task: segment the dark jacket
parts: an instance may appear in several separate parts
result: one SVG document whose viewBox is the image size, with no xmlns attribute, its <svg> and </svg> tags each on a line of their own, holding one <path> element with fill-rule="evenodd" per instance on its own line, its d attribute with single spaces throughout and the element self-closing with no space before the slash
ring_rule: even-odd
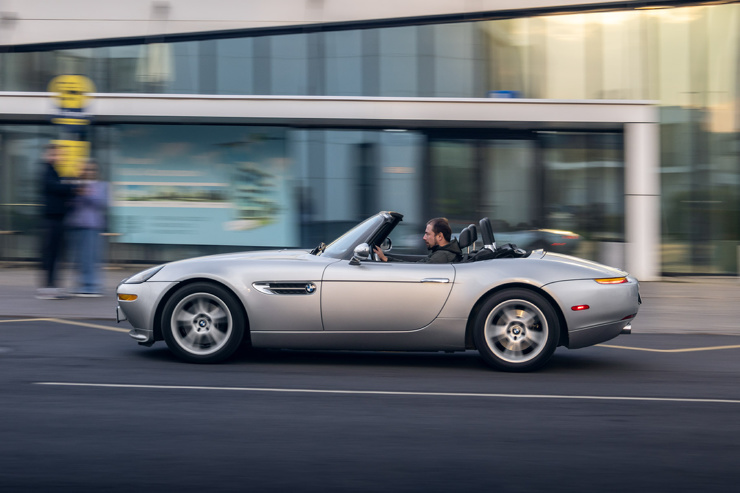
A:
<svg viewBox="0 0 740 493">
<path fill-rule="evenodd" d="M 415 262 L 417 263 L 426 263 L 439 264 L 460 262 L 462 259 L 462 252 L 457 240 L 453 238 L 450 243 L 442 247 L 438 246 L 432 247 L 427 257 Z M 405 260 L 387 255 L 388 261 L 395 262 L 403 262 Z"/>
<path fill-rule="evenodd" d="M 462 261 L 462 252 L 457 240 L 453 238 L 450 243 L 444 246 L 435 246 L 431 249 L 427 258 L 419 261 L 421 263 L 452 263 Z"/>
<path fill-rule="evenodd" d="M 44 212 L 47 217 L 59 218 L 63 218 L 69 209 L 70 203 L 75 194 L 75 189 L 73 185 L 62 182 L 57 172 L 51 163 L 45 162 L 44 167 L 42 186 L 42 191 L 44 202 Z"/>
</svg>

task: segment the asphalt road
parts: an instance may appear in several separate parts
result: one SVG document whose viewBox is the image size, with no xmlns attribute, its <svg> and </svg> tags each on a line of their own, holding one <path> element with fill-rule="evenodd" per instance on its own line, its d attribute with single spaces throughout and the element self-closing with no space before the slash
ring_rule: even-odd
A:
<svg viewBox="0 0 740 493">
<path fill-rule="evenodd" d="M 740 482 L 740 378 L 740 336 L 637 334 L 617 338 L 609 345 L 570 351 L 561 347 L 545 370 L 529 374 L 508 374 L 489 370 L 475 354 L 264 351 L 242 352 L 226 364 L 206 366 L 184 364 L 174 359 L 161 342 L 150 348 L 138 346 L 124 333 L 126 326 L 104 321 L 0 320 L 0 491 L 269 491 L 373 492 L 530 491 L 736 491 Z"/>
</svg>

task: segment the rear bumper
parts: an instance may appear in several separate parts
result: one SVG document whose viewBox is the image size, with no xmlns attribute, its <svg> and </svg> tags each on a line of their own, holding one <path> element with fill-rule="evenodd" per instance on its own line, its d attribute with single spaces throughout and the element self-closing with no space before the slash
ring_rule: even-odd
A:
<svg viewBox="0 0 740 493">
<path fill-rule="evenodd" d="M 616 322 L 590 327 L 568 332 L 569 339 L 566 347 L 570 349 L 575 349 L 595 345 L 612 339 L 621 334 L 626 334 L 631 332 L 631 320 L 624 320 Z"/>
</svg>

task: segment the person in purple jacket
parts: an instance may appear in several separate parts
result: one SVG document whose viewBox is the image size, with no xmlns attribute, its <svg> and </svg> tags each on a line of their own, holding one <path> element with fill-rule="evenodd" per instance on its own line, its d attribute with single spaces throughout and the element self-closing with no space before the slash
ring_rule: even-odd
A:
<svg viewBox="0 0 740 493">
<path fill-rule="evenodd" d="M 106 214 L 109 201 L 108 183 L 99 180 L 98 164 L 90 159 L 86 164 L 81 176 L 81 183 L 73 202 L 68 224 L 72 231 L 74 241 L 75 255 L 79 276 L 79 284 L 76 295 L 86 297 L 97 297 L 102 296 L 102 284 L 100 280 L 100 265 L 102 247 L 101 234 L 105 230 Z"/>
</svg>

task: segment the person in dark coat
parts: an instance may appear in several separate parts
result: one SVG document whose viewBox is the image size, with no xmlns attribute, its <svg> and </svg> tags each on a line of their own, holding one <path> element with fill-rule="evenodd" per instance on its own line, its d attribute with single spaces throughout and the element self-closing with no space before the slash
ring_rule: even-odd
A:
<svg viewBox="0 0 740 493">
<path fill-rule="evenodd" d="M 45 149 L 43 160 L 42 187 L 44 220 L 44 230 L 42 240 L 42 268 L 44 273 L 43 286 L 37 292 L 37 298 L 44 299 L 59 299 L 65 297 L 56 285 L 57 279 L 57 267 L 63 246 L 65 233 L 65 218 L 69 209 L 70 203 L 76 192 L 75 185 L 63 182 L 55 169 L 55 165 L 59 157 L 59 149 L 53 144 L 48 144 Z"/>
<path fill-rule="evenodd" d="M 447 218 L 434 218 L 427 223 L 423 239 L 429 250 L 429 253 L 427 257 L 418 261 L 418 263 L 452 263 L 462 261 L 462 252 L 457 240 L 451 238 L 451 229 Z M 385 255 L 379 246 L 375 246 L 374 250 L 379 260 L 386 262 L 399 260 Z"/>
</svg>

